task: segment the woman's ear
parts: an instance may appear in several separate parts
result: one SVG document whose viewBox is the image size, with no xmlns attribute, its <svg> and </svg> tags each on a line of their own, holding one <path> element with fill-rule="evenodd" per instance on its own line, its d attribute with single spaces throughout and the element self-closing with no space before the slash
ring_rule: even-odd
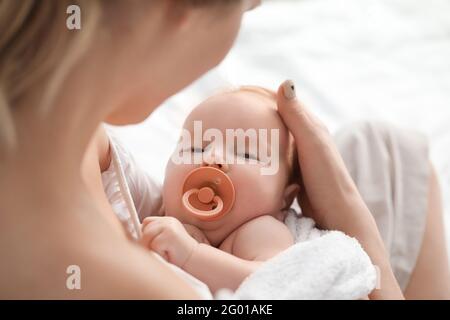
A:
<svg viewBox="0 0 450 320">
<path fill-rule="evenodd" d="M 283 195 L 283 209 L 289 209 L 291 206 L 294 200 L 300 191 L 300 187 L 299 184 L 293 183 L 295 184 L 289 184 L 285 189 Z"/>
</svg>

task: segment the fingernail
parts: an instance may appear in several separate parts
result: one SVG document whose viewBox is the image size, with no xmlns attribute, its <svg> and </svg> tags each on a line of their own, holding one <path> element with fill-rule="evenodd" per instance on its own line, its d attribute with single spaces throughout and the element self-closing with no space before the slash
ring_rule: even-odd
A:
<svg viewBox="0 0 450 320">
<path fill-rule="evenodd" d="M 291 80 L 287 80 L 282 84 L 283 90 L 284 95 L 286 99 L 291 100 L 295 99 L 296 97 L 295 83 Z"/>
</svg>

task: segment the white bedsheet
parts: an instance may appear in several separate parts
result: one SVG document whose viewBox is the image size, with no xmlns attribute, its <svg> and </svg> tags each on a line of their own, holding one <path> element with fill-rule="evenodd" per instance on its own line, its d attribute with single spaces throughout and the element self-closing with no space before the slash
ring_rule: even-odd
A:
<svg viewBox="0 0 450 320">
<path fill-rule="evenodd" d="M 349 122 L 361 119 L 382 119 L 398 125 L 417 128 L 427 134 L 431 142 L 431 156 L 440 174 L 448 221 L 450 208 L 450 0 L 278 0 L 266 2 L 259 8 L 247 14 L 235 46 L 224 62 L 181 93 L 170 99 L 141 125 L 115 129 L 119 137 L 128 145 L 140 164 L 158 181 L 162 181 L 165 164 L 177 140 L 184 118 L 194 105 L 223 86 L 253 84 L 274 88 L 287 77 L 295 80 L 301 97 L 323 120 L 333 130 Z"/>
</svg>

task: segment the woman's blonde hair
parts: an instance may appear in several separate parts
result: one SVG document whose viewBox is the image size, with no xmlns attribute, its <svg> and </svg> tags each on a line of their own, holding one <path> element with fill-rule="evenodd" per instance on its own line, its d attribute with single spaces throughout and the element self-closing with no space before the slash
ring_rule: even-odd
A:
<svg viewBox="0 0 450 320">
<path fill-rule="evenodd" d="M 102 12 L 116 5 L 118 1 L 92 0 L 0 0 L 0 147 L 1 153 L 15 146 L 16 142 L 13 117 L 14 107 L 32 91 L 36 89 L 36 85 L 45 85 L 40 90 L 44 93 L 40 101 L 37 101 L 38 112 L 45 113 L 50 107 L 63 81 L 75 63 L 89 47 L 95 33 L 101 25 Z M 77 5 L 81 10 L 82 30 L 69 30 L 66 25 L 66 21 L 69 16 L 67 10 L 70 5 Z M 174 0 L 178 5 L 195 6 L 208 6 L 214 4 L 221 4 L 236 3 L 241 0 Z M 155 3 L 157 0 L 143 1 Z"/>
<path fill-rule="evenodd" d="M 99 0 L 19 0 L 0 0 L 0 63 L 0 149 L 8 149 L 14 147 L 16 141 L 13 118 L 14 107 L 22 99 L 37 85 L 45 81 L 45 93 L 40 101 L 36 102 L 39 108 L 38 112 L 44 112 L 49 107 L 66 75 L 76 61 L 87 48 L 100 16 Z M 67 9 L 72 4 L 78 5 L 83 8 L 82 17 L 82 31 L 71 31 L 66 27 Z"/>
</svg>

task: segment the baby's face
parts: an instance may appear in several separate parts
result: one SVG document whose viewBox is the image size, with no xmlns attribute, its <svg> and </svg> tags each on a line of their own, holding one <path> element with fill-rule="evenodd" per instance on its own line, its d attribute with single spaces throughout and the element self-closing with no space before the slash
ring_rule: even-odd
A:
<svg viewBox="0 0 450 320">
<path fill-rule="evenodd" d="M 163 191 L 163 196 L 166 215 L 176 217 L 182 222 L 196 226 L 202 230 L 213 245 L 218 245 L 227 236 L 237 228 L 246 222 L 259 216 L 268 215 L 277 216 L 286 205 L 285 200 L 285 189 L 287 185 L 290 172 L 288 154 L 289 133 L 278 114 L 274 100 L 261 94 L 248 91 L 240 91 L 216 95 L 196 107 L 188 117 L 184 125 L 184 130 L 188 130 L 192 139 L 188 144 L 180 138 L 180 145 L 174 153 L 182 152 L 201 153 L 208 160 L 202 164 L 194 164 L 188 163 L 176 164 L 170 159 L 167 165 Z M 235 193 L 235 201 L 231 211 L 217 220 L 209 221 L 201 220 L 187 212 L 182 204 L 183 188 L 184 180 L 192 170 L 202 166 L 213 166 L 226 172 L 234 185 Z M 259 129 L 266 129 L 267 135 L 256 134 L 257 144 L 253 144 L 246 139 L 245 150 L 237 150 L 237 140 L 230 146 L 224 141 L 223 145 L 219 147 L 214 142 L 194 139 L 194 121 L 198 125 L 200 120 L 203 133 L 209 129 L 217 129 L 226 137 L 227 129 L 241 129 L 245 130 L 252 129 L 258 134 Z M 234 157 L 234 162 L 223 165 L 225 158 L 230 159 L 231 153 Z M 270 174 L 262 174 L 269 166 L 276 169 Z M 271 134 L 273 128 L 277 130 L 278 136 Z M 274 161 L 278 161 L 278 166 L 274 166 Z M 266 157 L 261 156 L 262 152 Z"/>
</svg>

